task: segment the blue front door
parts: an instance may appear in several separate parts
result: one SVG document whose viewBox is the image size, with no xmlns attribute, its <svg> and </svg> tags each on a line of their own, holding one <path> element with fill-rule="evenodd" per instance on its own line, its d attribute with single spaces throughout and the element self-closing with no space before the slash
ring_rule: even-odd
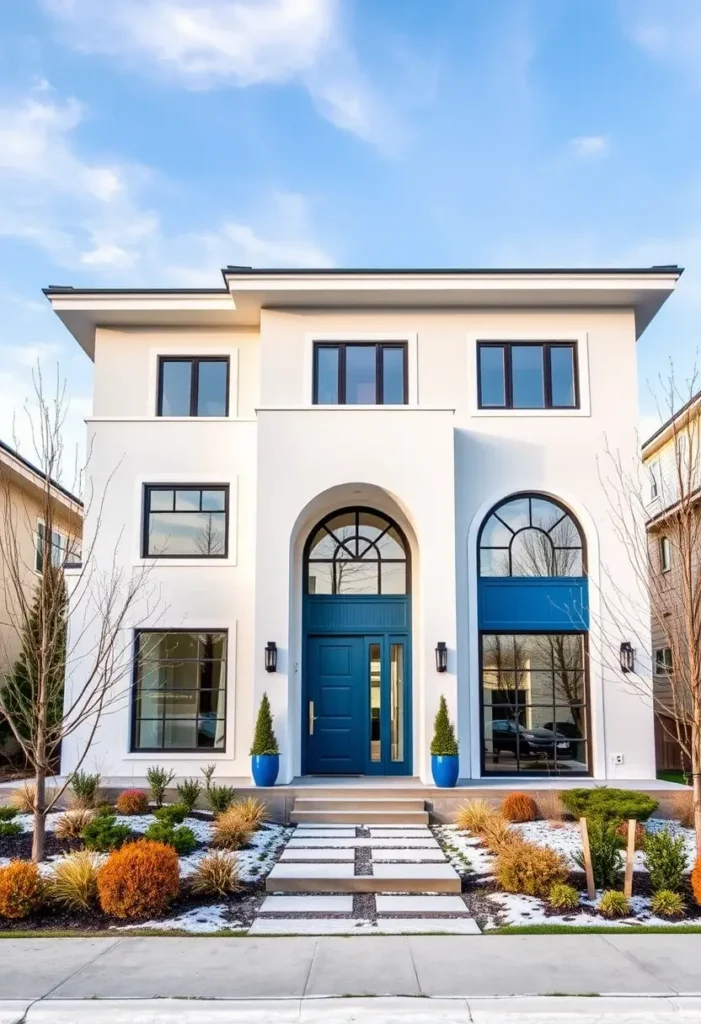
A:
<svg viewBox="0 0 701 1024">
<path fill-rule="evenodd" d="M 304 771 L 314 774 L 367 774 L 386 775 L 411 773 L 411 722 L 408 635 L 384 632 L 376 635 L 308 636 L 305 666 L 303 725 L 305 736 Z"/>
</svg>

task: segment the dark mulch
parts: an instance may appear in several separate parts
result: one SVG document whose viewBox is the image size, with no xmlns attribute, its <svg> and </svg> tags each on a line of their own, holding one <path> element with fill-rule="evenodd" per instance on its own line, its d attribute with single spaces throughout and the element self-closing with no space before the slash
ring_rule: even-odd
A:
<svg viewBox="0 0 701 1024">
<path fill-rule="evenodd" d="M 31 859 L 33 833 L 29 832 L 23 832 L 14 836 L 6 837 L 0 837 L 0 857 L 27 859 Z M 76 851 L 82 848 L 84 844 L 79 840 L 58 840 L 53 831 L 46 831 L 45 852 L 47 858 Z"/>
</svg>

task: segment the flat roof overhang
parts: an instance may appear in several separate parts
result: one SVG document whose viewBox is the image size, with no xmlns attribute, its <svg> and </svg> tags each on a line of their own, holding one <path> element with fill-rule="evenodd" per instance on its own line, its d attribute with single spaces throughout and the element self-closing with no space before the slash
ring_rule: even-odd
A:
<svg viewBox="0 0 701 1024">
<path fill-rule="evenodd" d="M 92 359 L 94 352 L 94 334 L 97 327 L 129 328 L 142 327 L 250 327 L 259 325 L 261 309 L 291 310 L 362 309 L 374 310 L 507 308 L 518 309 L 629 308 L 635 311 L 636 337 L 640 336 L 674 289 L 682 271 L 679 267 L 666 266 L 635 269 L 531 270 L 257 270 L 249 268 L 226 268 L 222 271 L 227 288 L 207 290 L 83 289 L 53 287 L 44 290 L 55 312 Z"/>
</svg>

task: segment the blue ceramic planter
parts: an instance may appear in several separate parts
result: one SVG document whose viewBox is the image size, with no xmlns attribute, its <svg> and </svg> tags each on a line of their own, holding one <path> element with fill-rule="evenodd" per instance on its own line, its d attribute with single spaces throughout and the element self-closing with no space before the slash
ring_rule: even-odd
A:
<svg viewBox="0 0 701 1024">
<path fill-rule="evenodd" d="M 455 786 L 459 775 L 459 755 L 432 755 L 431 760 L 432 774 L 436 786 L 443 788 L 451 788 Z"/>
<path fill-rule="evenodd" d="M 255 784 L 260 787 L 267 787 L 274 786 L 279 772 L 279 754 L 265 754 L 263 755 L 253 755 L 251 759 L 252 765 L 252 773 Z"/>
</svg>

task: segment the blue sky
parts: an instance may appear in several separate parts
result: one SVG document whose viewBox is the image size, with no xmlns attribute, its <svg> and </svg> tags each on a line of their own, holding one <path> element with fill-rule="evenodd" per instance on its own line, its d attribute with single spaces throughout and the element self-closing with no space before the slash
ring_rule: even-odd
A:
<svg viewBox="0 0 701 1024">
<path fill-rule="evenodd" d="M 677 262 L 688 267 L 679 290 L 640 342 L 641 431 L 654 426 L 656 381 L 672 357 L 682 382 L 695 364 L 701 303 L 701 4 L 696 0 L 440 0 L 13 0 L 0 1 L 0 436 L 12 442 L 12 416 L 30 390 L 32 365 L 38 356 L 50 376 L 58 361 L 72 400 L 66 435 L 72 446 L 90 409 L 90 363 L 50 313 L 39 289 L 50 283 L 98 286 L 219 285 L 218 268 L 229 262 L 254 265 L 445 266 L 628 265 Z M 32 456 L 21 414 L 16 422 L 24 453 Z"/>
</svg>

